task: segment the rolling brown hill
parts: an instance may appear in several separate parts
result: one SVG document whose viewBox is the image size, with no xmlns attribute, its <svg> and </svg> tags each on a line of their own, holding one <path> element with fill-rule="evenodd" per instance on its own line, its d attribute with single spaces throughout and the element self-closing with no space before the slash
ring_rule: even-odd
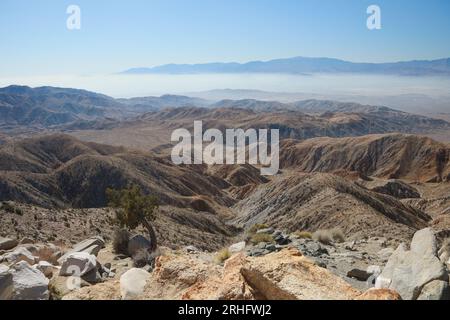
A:
<svg viewBox="0 0 450 320">
<path fill-rule="evenodd" d="M 302 141 L 290 140 L 282 141 L 280 149 L 280 162 L 282 168 L 289 168 L 304 172 L 337 172 L 341 171 L 356 172 L 363 176 L 373 176 L 390 179 L 404 179 L 412 181 L 433 182 L 450 181 L 450 145 L 440 143 L 426 137 L 398 134 L 386 134 L 334 139 L 330 138 L 318 138 Z"/>
<path fill-rule="evenodd" d="M 294 172 L 289 172 L 277 177 L 270 182 L 256 189 L 253 193 L 237 204 L 233 208 L 237 215 L 234 221 L 237 225 L 248 228 L 257 223 L 266 223 L 291 232 L 304 230 L 315 231 L 320 229 L 341 228 L 350 239 L 359 239 L 370 236 L 384 236 L 396 239 L 407 239 L 418 229 L 425 227 L 431 218 L 420 210 L 404 204 L 395 198 L 368 190 L 355 183 L 335 175 L 321 173 L 305 174 Z"/>
<path fill-rule="evenodd" d="M 235 201 L 226 195 L 220 188 L 230 185 L 224 179 L 203 174 L 204 167 L 197 167 L 195 171 L 184 167 L 174 166 L 169 160 L 147 153 L 126 150 L 120 147 L 114 147 L 79 141 L 72 137 L 63 135 L 51 135 L 7 143 L 0 147 L 0 200 L 13 200 L 40 205 L 46 207 L 58 207 L 70 206 L 84 208 L 106 206 L 105 189 L 109 187 L 120 188 L 132 183 L 139 185 L 144 191 L 157 195 L 163 204 L 185 207 L 203 208 L 214 213 L 216 208 L 232 205 Z"/>
</svg>

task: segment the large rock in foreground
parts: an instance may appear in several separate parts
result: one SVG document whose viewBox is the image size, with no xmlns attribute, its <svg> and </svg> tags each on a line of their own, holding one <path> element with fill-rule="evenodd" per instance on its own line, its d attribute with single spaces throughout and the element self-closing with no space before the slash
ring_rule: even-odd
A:
<svg viewBox="0 0 450 320">
<path fill-rule="evenodd" d="M 303 256 L 298 250 L 291 248 L 259 258 L 249 258 L 247 263 L 242 267 L 241 272 L 247 282 L 262 298 L 272 300 L 351 300 L 362 294 L 343 280 L 332 274 L 327 270 L 319 267 L 311 261 Z"/>
<path fill-rule="evenodd" d="M 96 257 L 85 252 L 76 252 L 70 254 L 64 258 L 61 262 L 62 263 L 61 268 L 59 274 L 61 276 L 75 276 L 80 277 L 85 275 L 97 268 L 97 262 Z"/>
<path fill-rule="evenodd" d="M 130 300 L 135 299 L 142 295 L 144 291 L 145 286 L 151 274 L 142 269 L 132 268 L 134 269 L 129 270 L 121 276 L 120 281 L 120 288 L 121 296 L 123 300 Z"/>
<path fill-rule="evenodd" d="M 27 262 L 21 261 L 12 267 L 10 271 L 13 277 L 13 292 L 12 299 L 17 300 L 49 300 L 49 292 L 48 287 L 49 281 L 43 273 L 36 269 L 31 267 Z"/>
<path fill-rule="evenodd" d="M 437 256 L 437 242 L 433 231 L 429 228 L 416 232 L 411 243 L 411 248 L 408 252 L 403 244 L 393 253 L 382 273 L 377 279 L 376 284 L 376 288 L 387 288 L 392 289 L 398 292 L 404 300 L 416 300 L 420 295 L 423 288 L 428 284 L 436 280 L 448 281 L 448 275 L 445 267 Z"/>
<path fill-rule="evenodd" d="M 11 273 L 10 274 L 9 269 L 7 266 L 1 265 L 0 266 L 0 300 L 8 300 L 12 298 L 13 294 L 13 277 Z"/>
</svg>

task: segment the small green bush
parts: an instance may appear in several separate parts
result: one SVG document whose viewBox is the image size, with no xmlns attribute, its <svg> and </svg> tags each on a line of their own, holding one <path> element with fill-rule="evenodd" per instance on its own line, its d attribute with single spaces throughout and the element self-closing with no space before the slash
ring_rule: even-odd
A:
<svg viewBox="0 0 450 320">
<path fill-rule="evenodd" d="M 263 242 L 270 243 L 275 243 L 275 242 L 272 235 L 264 233 L 256 233 L 258 234 L 254 234 L 250 239 L 250 242 L 255 245 L 256 245 Z"/>
</svg>

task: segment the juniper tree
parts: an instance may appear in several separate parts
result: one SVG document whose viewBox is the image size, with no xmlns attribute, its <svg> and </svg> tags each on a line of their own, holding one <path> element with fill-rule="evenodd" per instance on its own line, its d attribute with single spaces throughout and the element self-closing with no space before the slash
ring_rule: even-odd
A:
<svg viewBox="0 0 450 320">
<path fill-rule="evenodd" d="M 133 185 L 124 189 L 118 190 L 107 188 L 106 193 L 109 202 L 109 206 L 116 209 L 116 219 L 118 224 L 122 227 L 126 227 L 132 230 L 136 229 L 139 225 L 143 225 L 148 231 L 150 237 L 151 245 L 150 251 L 152 252 L 156 250 L 157 246 L 157 239 L 155 231 L 151 223 L 155 220 L 157 214 L 158 204 L 158 200 L 155 196 L 143 194 L 138 186 Z"/>
</svg>

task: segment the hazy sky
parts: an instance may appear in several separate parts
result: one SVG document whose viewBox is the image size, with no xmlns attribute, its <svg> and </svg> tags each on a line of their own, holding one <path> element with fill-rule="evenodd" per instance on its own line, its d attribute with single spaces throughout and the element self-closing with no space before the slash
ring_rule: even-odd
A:
<svg viewBox="0 0 450 320">
<path fill-rule="evenodd" d="M 417 59 L 430 59 L 450 57 L 449 27 L 450 1 L 444 0 L 265 0 L 75 0 L 68 1 L 44 0 L 0 0 L 0 76 L 73 74 L 80 75 L 116 72 L 133 67 L 150 66 L 168 63 L 199 63 L 217 61 L 236 61 L 240 62 L 297 56 L 324 56 L 356 61 L 378 62 Z M 380 5 L 382 12 L 382 31 L 369 31 L 366 27 L 366 9 L 371 4 Z M 69 31 L 66 27 L 66 9 L 71 3 L 81 7 L 81 30 Z"/>
</svg>

